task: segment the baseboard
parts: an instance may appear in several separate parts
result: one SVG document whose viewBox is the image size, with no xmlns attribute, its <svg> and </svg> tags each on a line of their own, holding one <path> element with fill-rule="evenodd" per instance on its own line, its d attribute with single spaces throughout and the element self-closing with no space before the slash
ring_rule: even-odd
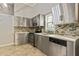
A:
<svg viewBox="0 0 79 59">
<path fill-rule="evenodd" d="M 9 45 L 14 45 L 14 43 L 10 43 L 6 44 L 0 45 L 0 47 L 11 46 Z"/>
</svg>

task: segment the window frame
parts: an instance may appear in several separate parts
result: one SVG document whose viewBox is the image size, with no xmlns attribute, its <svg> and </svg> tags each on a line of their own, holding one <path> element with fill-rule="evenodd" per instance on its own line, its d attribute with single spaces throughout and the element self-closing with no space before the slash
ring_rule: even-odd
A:
<svg viewBox="0 0 79 59">
<path fill-rule="evenodd" d="M 48 32 L 48 23 L 52 23 L 53 26 L 53 19 L 52 17 L 52 22 L 48 22 L 48 17 L 53 15 L 51 14 L 53 13 L 48 13 L 50 14 L 45 15 L 45 21 L 46 19 L 45 24 L 45 31 Z M 52 27 L 51 26 L 51 28 L 52 28 Z M 50 29 L 50 31 L 51 31 L 51 30 Z"/>
</svg>

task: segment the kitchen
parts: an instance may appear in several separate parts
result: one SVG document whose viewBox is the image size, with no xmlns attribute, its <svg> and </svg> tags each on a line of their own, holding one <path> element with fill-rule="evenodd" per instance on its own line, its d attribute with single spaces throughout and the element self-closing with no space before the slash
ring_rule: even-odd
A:
<svg viewBox="0 0 79 59">
<path fill-rule="evenodd" d="M 0 55 L 17 55 L 34 56 L 78 56 L 79 54 L 78 50 L 79 44 L 78 45 L 79 41 L 79 20 L 78 16 L 79 12 L 78 13 L 79 5 L 78 3 L 13 3 L 11 4 L 7 3 L 3 4 L 3 3 L 1 4 L 0 2 L 0 22 L 1 20 L 0 25 L 0 29 L 1 27 L 0 34 L 1 32 L 0 37 Z M 7 52 L 5 54 L 5 48 Z"/>
</svg>

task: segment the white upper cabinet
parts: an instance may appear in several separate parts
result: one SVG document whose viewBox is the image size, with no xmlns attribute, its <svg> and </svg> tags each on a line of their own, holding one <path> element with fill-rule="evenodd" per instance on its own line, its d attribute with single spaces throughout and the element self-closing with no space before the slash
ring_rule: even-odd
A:
<svg viewBox="0 0 79 59">
<path fill-rule="evenodd" d="M 44 15 L 40 15 L 40 24 L 38 25 L 43 26 L 44 26 Z"/>
<path fill-rule="evenodd" d="M 36 21 L 38 27 L 40 24 L 40 15 L 38 15 L 37 17 L 36 15 Z"/>
<path fill-rule="evenodd" d="M 62 4 L 59 4 L 52 8 L 53 21 L 53 24 L 63 24 L 74 23 L 75 21 L 75 4 L 73 3 L 66 3 Z"/>
<path fill-rule="evenodd" d="M 28 25 L 29 27 L 33 27 L 33 20 L 32 19 L 28 19 L 29 21 L 28 20 Z"/>
<path fill-rule="evenodd" d="M 23 16 L 20 21 L 20 26 L 26 27 L 26 20 Z"/>
<path fill-rule="evenodd" d="M 14 18 L 14 26 L 19 26 L 26 27 L 26 19 L 24 17 L 20 17 L 16 16 Z"/>
<path fill-rule="evenodd" d="M 26 22 L 24 23 L 26 23 L 26 27 L 29 27 L 29 19 L 25 18 Z"/>
<path fill-rule="evenodd" d="M 35 27 L 39 25 L 38 22 L 39 17 L 38 19 L 38 17 L 34 17 L 33 19 L 32 17 L 33 23 L 33 27 Z"/>
<path fill-rule="evenodd" d="M 44 15 L 38 15 L 34 17 L 33 20 L 33 26 L 44 26 Z"/>
<path fill-rule="evenodd" d="M 15 16 L 14 19 L 14 26 L 18 26 L 19 25 L 19 21 L 18 17 Z"/>
</svg>

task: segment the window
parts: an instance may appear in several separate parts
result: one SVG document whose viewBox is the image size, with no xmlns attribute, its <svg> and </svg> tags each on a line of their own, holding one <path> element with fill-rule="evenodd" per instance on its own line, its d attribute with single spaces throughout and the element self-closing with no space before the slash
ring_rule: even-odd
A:
<svg viewBox="0 0 79 59">
<path fill-rule="evenodd" d="M 55 29 L 54 26 L 53 22 L 52 13 L 51 13 L 45 16 L 46 23 L 45 21 L 45 25 L 46 24 L 45 28 L 47 32 L 49 31 L 53 31 Z"/>
</svg>

